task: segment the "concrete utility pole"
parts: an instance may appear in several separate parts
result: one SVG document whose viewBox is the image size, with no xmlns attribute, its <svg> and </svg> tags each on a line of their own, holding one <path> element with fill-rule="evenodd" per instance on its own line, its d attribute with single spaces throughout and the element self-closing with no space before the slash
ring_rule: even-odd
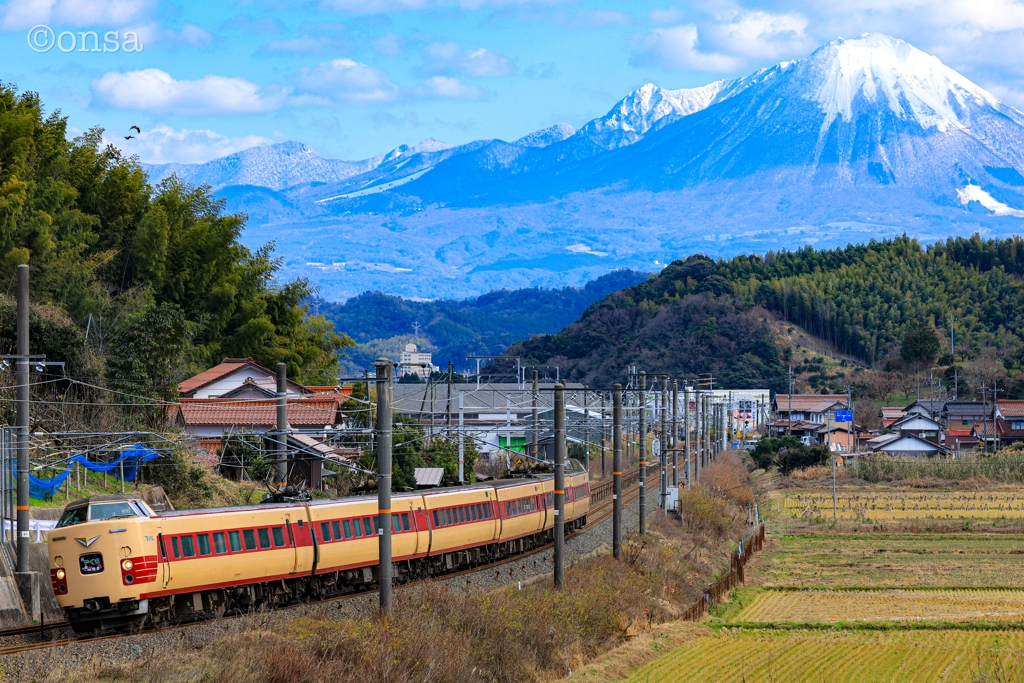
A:
<svg viewBox="0 0 1024 683">
<path fill-rule="evenodd" d="M 646 408 L 647 404 L 646 385 L 646 373 L 641 371 L 639 377 L 640 402 L 639 423 L 639 531 L 640 535 L 646 535 L 646 457 Z"/>
<path fill-rule="evenodd" d="M 30 533 L 29 508 L 29 481 L 30 473 L 29 450 L 30 424 L 29 373 L 29 265 L 18 265 L 17 270 L 17 318 L 16 322 L 17 350 L 16 368 L 17 386 L 16 394 L 17 442 L 17 493 L 16 497 L 18 538 L 17 539 L 17 571 L 22 574 L 30 571 L 29 553 Z"/>
<path fill-rule="evenodd" d="M 700 467 L 702 463 L 703 446 L 702 439 L 703 420 L 702 411 L 703 396 L 699 388 L 695 389 L 694 402 L 694 471 L 695 481 L 699 484 Z"/>
<path fill-rule="evenodd" d="M 392 604 L 392 530 L 391 509 L 392 455 L 391 363 L 389 359 L 381 357 L 375 361 L 377 398 L 377 430 L 378 490 L 379 588 L 380 607 L 382 611 L 390 611 Z"/>
<path fill-rule="evenodd" d="M 288 428 L 287 417 L 287 367 L 285 363 L 278 363 L 276 367 L 277 381 L 276 406 L 276 449 L 277 455 L 276 459 L 277 481 L 278 486 L 282 487 L 288 484 L 287 439 L 286 433 Z"/>
<path fill-rule="evenodd" d="M 536 462 L 538 458 L 539 424 L 539 409 L 538 402 L 539 398 L 538 375 L 538 370 L 534 369 L 532 372 L 532 389 L 533 393 L 532 400 L 532 422 L 533 428 L 531 436 L 531 449 L 534 462 Z"/>
<path fill-rule="evenodd" d="M 459 390 L 459 438 L 458 442 L 459 454 L 459 483 L 465 482 L 464 463 L 465 461 L 464 446 L 464 391 Z M 507 460 L 507 451 L 506 458 Z"/>
<path fill-rule="evenodd" d="M 566 437 L 565 428 L 565 406 L 564 385 L 559 383 L 554 386 L 554 499 L 555 506 L 554 515 L 554 566 L 553 581 L 556 589 L 562 589 L 564 582 L 564 522 L 565 488 Z"/>
<path fill-rule="evenodd" d="M 600 421 L 600 430 L 601 466 L 602 480 L 606 475 L 606 470 L 605 466 L 606 458 L 606 400 L 605 393 L 602 389 L 601 394 Z"/>
<path fill-rule="evenodd" d="M 678 445 L 679 439 L 678 390 L 678 380 L 673 380 L 672 403 L 672 449 L 672 486 L 678 486 L 677 475 L 677 459 Z"/>
<path fill-rule="evenodd" d="M 690 399 L 690 394 L 689 390 L 685 385 L 684 379 L 684 454 L 685 458 L 684 467 L 684 473 L 687 488 L 692 488 L 691 453 L 691 440 L 690 417 L 689 407 Z"/>
<path fill-rule="evenodd" d="M 622 532 L 621 528 L 622 508 L 621 494 L 622 472 L 622 424 L 623 420 L 622 401 L 622 384 L 615 384 L 613 388 L 613 555 L 616 560 L 621 559 L 621 548 Z"/>
<path fill-rule="evenodd" d="M 667 450 L 668 446 L 667 415 L 668 383 L 667 378 L 662 378 L 661 383 L 661 390 L 660 441 L 659 465 L 660 473 L 660 493 L 659 506 L 663 511 L 666 505 L 667 489 Z"/>
<path fill-rule="evenodd" d="M 794 377 L 792 365 L 790 365 L 788 371 L 789 385 L 788 404 L 787 427 L 787 435 L 792 436 L 792 406 L 793 384 L 793 377 Z"/>
</svg>

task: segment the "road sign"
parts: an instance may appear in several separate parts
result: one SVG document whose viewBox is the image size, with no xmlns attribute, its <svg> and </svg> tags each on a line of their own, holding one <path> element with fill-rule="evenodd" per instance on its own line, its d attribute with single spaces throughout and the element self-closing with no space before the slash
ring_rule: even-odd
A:
<svg viewBox="0 0 1024 683">
<path fill-rule="evenodd" d="M 853 414 L 852 411 L 835 411 L 835 422 L 852 422 L 853 418 Z"/>
</svg>

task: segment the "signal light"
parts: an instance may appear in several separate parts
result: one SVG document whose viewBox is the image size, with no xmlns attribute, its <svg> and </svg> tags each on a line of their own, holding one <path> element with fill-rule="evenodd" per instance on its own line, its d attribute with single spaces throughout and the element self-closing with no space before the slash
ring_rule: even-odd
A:
<svg viewBox="0 0 1024 683">
<path fill-rule="evenodd" d="M 64 569 L 58 569 L 55 574 L 58 580 L 62 580 L 66 577 L 66 573 Z"/>
<path fill-rule="evenodd" d="M 124 559 L 121 564 L 123 571 L 130 571 L 133 567 L 133 562 L 128 559 Z"/>
</svg>

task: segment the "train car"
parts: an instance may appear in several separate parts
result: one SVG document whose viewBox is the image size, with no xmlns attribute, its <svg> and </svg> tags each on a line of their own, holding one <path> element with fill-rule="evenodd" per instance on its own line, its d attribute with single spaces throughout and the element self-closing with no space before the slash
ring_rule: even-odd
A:
<svg viewBox="0 0 1024 683">
<path fill-rule="evenodd" d="M 67 620 L 77 632 L 123 630 L 210 615 L 244 612 L 262 606 L 281 606 L 308 597 L 338 595 L 372 587 L 378 579 L 378 514 L 376 497 L 367 496 L 320 501 L 275 503 L 156 513 L 136 494 L 91 497 L 69 504 L 49 539 L 52 588 Z M 541 546 L 551 540 L 553 523 L 553 477 L 544 476 L 394 495 L 392 499 L 392 554 L 397 584 L 481 565 Z M 575 468 L 566 473 L 567 497 L 567 531 L 584 526 L 590 498 L 585 469 Z"/>
<path fill-rule="evenodd" d="M 589 474 L 582 464 L 575 460 L 571 460 L 565 476 L 566 488 L 566 533 L 585 527 L 590 498 L 589 487 Z"/>
</svg>

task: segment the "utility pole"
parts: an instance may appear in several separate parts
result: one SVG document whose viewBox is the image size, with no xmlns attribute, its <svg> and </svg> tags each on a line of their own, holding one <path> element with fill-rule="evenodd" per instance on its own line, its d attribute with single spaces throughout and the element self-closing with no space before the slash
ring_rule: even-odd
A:
<svg viewBox="0 0 1024 683">
<path fill-rule="evenodd" d="M 694 397 L 694 474 L 696 482 L 699 483 L 700 468 L 702 464 L 703 450 L 703 396 L 698 379 L 695 390 Z"/>
<path fill-rule="evenodd" d="M 564 385 L 559 383 L 554 386 L 554 499 L 555 506 L 554 515 L 554 569 L 553 580 L 555 588 L 559 590 L 564 586 L 564 521 L 565 487 L 566 437 L 565 428 L 565 406 Z"/>
<path fill-rule="evenodd" d="M 789 365 L 788 375 L 789 381 L 788 407 L 787 426 L 787 435 L 792 436 L 792 406 L 793 384 L 793 377 L 794 377 L 792 365 Z"/>
<path fill-rule="evenodd" d="M 17 492 L 16 496 L 18 537 L 17 542 L 17 572 L 22 573 L 30 572 L 29 547 L 30 539 L 29 502 L 29 481 L 30 473 L 29 450 L 30 426 L 29 369 L 29 310 L 29 265 L 17 265 L 17 317 L 16 324 L 17 346 L 16 372 L 17 382 L 16 400 L 17 434 Z"/>
<path fill-rule="evenodd" d="M 464 391 L 459 390 L 459 438 L 458 442 L 459 448 L 459 465 L 458 472 L 460 484 L 465 482 L 464 469 Z"/>
<path fill-rule="evenodd" d="M 453 362 L 449 359 L 447 377 L 447 392 L 446 415 L 446 429 L 450 434 L 451 426 L 451 396 L 452 386 Z"/>
<path fill-rule="evenodd" d="M 276 408 L 276 422 L 277 432 L 275 445 L 277 454 L 276 465 L 278 486 L 283 488 L 288 482 L 287 439 L 287 367 L 285 363 L 278 363 L 276 367 L 277 381 Z"/>
<path fill-rule="evenodd" d="M 691 469 L 691 440 L 690 417 L 689 405 L 690 401 L 690 393 L 685 384 L 684 378 L 684 454 L 685 458 L 684 471 L 687 489 L 692 489 L 692 480 L 693 472 Z"/>
<path fill-rule="evenodd" d="M 613 508 L 613 555 L 616 560 L 621 560 L 621 548 L 622 532 L 621 528 L 622 508 L 621 494 L 622 464 L 622 426 L 623 421 L 622 400 L 622 385 L 617 383 L 613 388 Z"/>
<path fill-rule="evenodd" d="M 953 362 L 954 366 L 956 365 L 955 356 L 955 343 L 954 324 L 957 319 L 951 315 L 950 315 L 949 319 L 950 323 L 951 345 L 951 357 L 953 358 Z"/>
<path fill-rule="evenodd" d="M 677 457 L 679 437 L 678 400 L 678 380 L 673 380 L 672 402 L 673 406 L 672 413 L 673 416 L 672 421 L 672 483 L 673 486 L 678 486 L 677 475 Z"/>
<path fill-rule="evenodd" d="M 539 409 L 538 402 L 539 398 L 538 377 L 538 370 L 534 369 L 532 372 L 532 389 L 533 393 L 532 400 L 532 422 L 533 428 L 531 436 L 531 449 L 534 462 L 538 460 L 539 422 Z"/>
<path fill-rule="evenodd" d="M 640 402 L 639 425 L 639 531 L 640 535 L 646 535 L 646 460 L 647 456 L 646 449 L 646 408 L 647 404 L 646 393 L 646 373 L 641 371 L 639 377 Z"/>
<path fill-rule="evenodd" d="M 606 470 L 605 466 L 606 460 L 606 398 L 605 393 L 602 389 L 601 394 L 600 421 L 600 430 L 601 466 L 602 480 L 606 475 Z"/>
<path fill-rule="evenodd" d="M 660 487 L 660 492 L 659 507 L 665 511 L 667 492 L 667 460 L 668 448 L 667 415 L 668 381 L 666 377 L 661 377 L 661 393 L 660 438 L 659 461 L 660 477 L 659 481 Z"/>
<path fill-rule="evenodd" d="M 378 489 L 379 591 L 380 607 L 382 611 L 390 612 L 392 604 L 392 530 L 391 509 L 392 455 L 391 363 L 389 359 L 381 357 L 375 361 L 377 398 L 377 430 Z"/>
</svg>

